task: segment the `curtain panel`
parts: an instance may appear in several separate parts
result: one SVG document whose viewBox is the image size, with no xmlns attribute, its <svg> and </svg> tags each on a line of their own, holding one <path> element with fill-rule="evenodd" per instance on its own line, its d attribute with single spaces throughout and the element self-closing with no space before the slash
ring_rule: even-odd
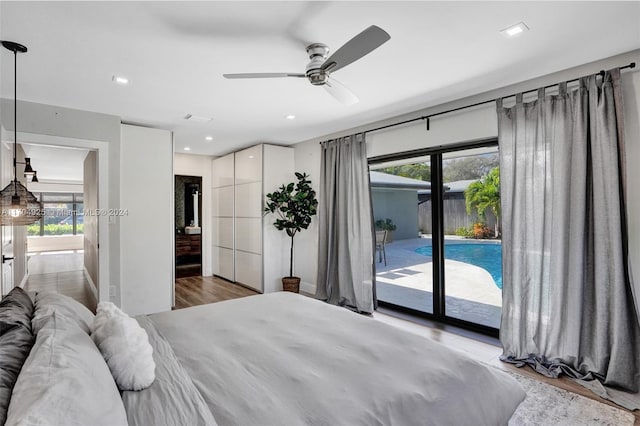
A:
<svg viewBox="0 0 640 426">
<path fill-rule="evenodd" d="M 578 379 L 599 379 L 603 384 L 636 393 L 640 384 L 640 329 L 628 274 L 626 212 L 624 197 L 624 149 L 619 69 L 613 69 L 601 78 L 595 75 L 580 79 L 578 89 L 568 91 L 566 83 L 560 84 L 558 95 L 545 96 L 544 89 L 540 89 L 536 100 L 526 103 L 518 95 L 515 106 L 506 108 L 497 100 L 499 135 L 503 224 L 503 305 L 500 337 L 504 350 L 502 360 L 529 365 L 541 373 L 555 378 L 562 372 Z"/>
<path fill-rule="evenodd" d="M 374 312 L 375 298 L 373 285 L 374 249 L 372 212 L 365 138 L 363 133 L 328 141 L 322 143 L 321 170 L 318 213 L 319 241 L 318 275 L 316 297 L 332 304 L 350 307 L 360 312 L 369 313 Z"/>
</svg>

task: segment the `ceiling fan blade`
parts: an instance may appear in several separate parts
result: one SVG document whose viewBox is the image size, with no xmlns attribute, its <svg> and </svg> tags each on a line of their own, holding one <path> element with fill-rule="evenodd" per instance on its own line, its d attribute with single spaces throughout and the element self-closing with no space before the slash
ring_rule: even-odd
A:
<svg viewBox="0 0 640 426">
<path fill-rule="evenodd" d="M 229 79 L 237 79 L 258 78 L 271 78 L 294 77 L 306 77 L 306 74 L 294 73 L 237 73 L 235 74 L 223 74 L 223 77 Z"/>
<path fill-rule="evenodd" d="M 379 27 L 372 25 L 351 39 L 331 55 L 323 64 L 321 68 L 328 72 L 334 72 L 358 60 L 382 45 L 390 39 L 390 35 Z"/>
<path fill-rule="evenodd" d="M 324 85 L 325 89 L 335 98 L 342 103 L 346 105 L 352 105 L 359 102 L 359 99 L 345 86 L 343 84 L 332 78 L 329 78 Z"/>
</svg>

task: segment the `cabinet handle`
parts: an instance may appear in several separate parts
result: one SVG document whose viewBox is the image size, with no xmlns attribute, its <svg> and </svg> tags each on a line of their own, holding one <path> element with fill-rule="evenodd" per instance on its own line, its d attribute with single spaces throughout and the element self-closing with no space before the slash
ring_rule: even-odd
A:
<svg viewBox="0 0 640 426">
<path fill-rule="evenodd" d="M 8 257 L 4 255 L 2 255 L 2 263 L 4 263 L 10 260 L 12 260 L 15 258 L 13 257 Z"/>
</svg>

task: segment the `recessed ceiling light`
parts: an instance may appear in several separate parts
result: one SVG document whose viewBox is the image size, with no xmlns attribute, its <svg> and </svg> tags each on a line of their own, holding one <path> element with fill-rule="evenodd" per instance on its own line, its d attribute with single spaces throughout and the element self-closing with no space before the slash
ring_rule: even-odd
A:
<svg viewBox="0 0 640 426">
<path fill-rule="evenodd" d="M 111 80 L 118 84 L 125 85 L 129 83 L 129 81 L 127 78 L 120 76 L 113 75 Z"/>
<path fill-rule="evenodd" d="M 250 156 L 247 158 L 251 159 L 256 158 L 252 155 L 248 155 Z"/>
<path fill-rule="evenodd" d="M 206 135 L 205 140 L 210 141 L 214 140 L 213 139 L 213 137 L 211 136 L 207 136 Z"/>
<path fill-rule="evenodd" d="M 213 119 L 209 117 L 199 116 L 191 114 L 184 115 L 184 119 L 189 121 L 203 123 L 209 122 Z"/>
<path fill-rule="evenodd" d="M 184 149 L 185 151 L 189 151 L 192 149 L 189 147 L 185 147 Z"/>
<path fill-rule="evenodd" d="M 516 24 L 508 27 L 500 31 L 501 34 L 506 37 L 513 37 L 522 33 L 529 30 L 528 26 L 523 22 L 520 22 Z"/>
<path fill-rule="evenodd" d="M 293 120 L 297 117 L 295 115 L 291 114 L 287 115 L 284 117 L 289 120 Z"/>
</svg>

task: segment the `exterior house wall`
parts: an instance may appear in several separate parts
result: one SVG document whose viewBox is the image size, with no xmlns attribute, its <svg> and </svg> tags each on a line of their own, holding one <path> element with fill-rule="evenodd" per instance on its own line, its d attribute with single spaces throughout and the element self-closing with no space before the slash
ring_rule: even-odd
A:
<svg viewBox="0 0 640 426">
<path fill-rule="evenodd" d="M 392 238 L 396 240 L 415 238 L 418 236 L 418 210 L 417 201 L 418 199 L 416 190 L 396 189 L 372 188 L 371 194 L 373 207 L 374 221 L 387 218 L 391 219 L 396 226 L 396 230 L 393 231 Z"/>
</svg>

